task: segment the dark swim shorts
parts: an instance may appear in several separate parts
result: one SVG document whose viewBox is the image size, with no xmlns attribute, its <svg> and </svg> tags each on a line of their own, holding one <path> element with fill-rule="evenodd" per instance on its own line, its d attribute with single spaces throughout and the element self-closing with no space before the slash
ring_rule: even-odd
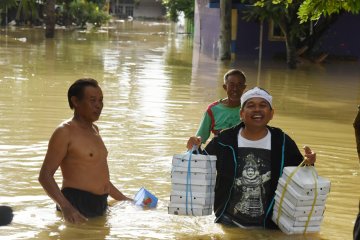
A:
<svg viewBox="0 0 360 240">
<path fill-rule="evenodd" d="M 108 194 L 101 195 L 97 195 L 89 192 L 77 189 L 71 188 L 65 188 L 61 190 L 63 194 L 72 205 L 82 214 L 87 218 L 92 217 L 102 216 L 106 212 L 108 204 L 107 203 Z M 57 210 L 61 211 L 61 210 L 57 205 Z"/>
</svg>

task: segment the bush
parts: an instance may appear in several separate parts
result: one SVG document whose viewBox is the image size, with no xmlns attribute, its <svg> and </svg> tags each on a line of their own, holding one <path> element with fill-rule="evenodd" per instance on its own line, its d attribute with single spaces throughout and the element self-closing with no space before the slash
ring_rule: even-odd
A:
<svg viewBox="0 0 360 240">
<path fill-rule="evenodd" d="M 98 5 L 92 2 L 88 2 L 84 0 L 75 0 L 70 4 L 69 9 L 70 14 L 73 21 L 76 25 L 82 27 L 80 28 L 85 28 L 86 23 L 90 23 L 97 27 L 101 27 L 103 24 L 107 23 L 110 19 L 110 15 L 102 10 L 100 9 Z"/>
</svg>

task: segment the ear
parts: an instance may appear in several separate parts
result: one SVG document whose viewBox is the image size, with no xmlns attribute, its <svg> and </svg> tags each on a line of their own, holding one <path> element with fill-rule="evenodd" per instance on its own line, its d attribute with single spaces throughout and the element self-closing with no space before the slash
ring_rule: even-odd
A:
<svg viewBox="0 0 360 240">
<path fill-rule="evenodd" d="M 274 113 L 274 109 L 271 109 L 271 114 L 270 112 L 271 116 L 270 120 L 274 119 L 273 118 Z"/>
<path fill-rule="evenodd" d="M 78 98 L 76 96 L 72 96 L 71 99 L 72 104 L 75 109 L 78 105 Z"/>
<path fill-rule="evenodd" d="M 227 90 L 227 85 L 225 84 L 223 84 L 223 88 L 226 92 Z"/>
</svg>

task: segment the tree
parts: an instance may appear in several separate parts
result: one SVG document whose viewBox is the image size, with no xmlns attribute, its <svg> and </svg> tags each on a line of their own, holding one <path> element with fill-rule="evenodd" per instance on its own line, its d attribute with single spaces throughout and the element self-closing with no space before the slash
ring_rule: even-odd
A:
<svg viewBox="0 0 360 240">
<path fill-rule="evenodd" d="M 252 1 L 245 1 L 250 4 L 243 12 L 245 16 L 244 19 L 248 21 L 255 20 L 259 21 L 268 20 L 272 21 L 279 26 L 285 38 L 286 48 L 286 59 L 289 69 L 296 69 L 296 50 L 301 38 L 306 37 L 306 32 L 309 28 L 308 24 L 301 23 L 299 19 L 297 14 L 300 7 L 303 1 L 301 0 L 293 0 L 290 5 L 289 0 L 279 0 L 267 1 L 263 0 L 259 1 L 256 0 Z"/>
<path fill-rule="evenodd" d="M 45 22 L 46 27 L 45 32 L 45 37 L 48 38 L 54 38 L 55 32 L 55 24 L 56 20 L 55 11 L 55 0 L 46 0 L 45 9 L 45 15 L 46 13 Z"/>
<path fill-rule="evenodd" d="M 31 23 L 39 18 L 37 6 L 37 4 L 35 0 L 20 0 L 16 16 L 16 20 L 19 21 L 24 20 L 25 22 L 28 21 Z"/>
<path fill-rule="evenodd" d="M 76 25 L 82 27 L 80 28 L 85 28 L 86 23 L 90 23 L 94 25 L 95 27 L 99 27 L 103 24 L 107 22 L 110 18 L 109 14 L 105 12 L 99 7 L 99 3 L 95 3 L 92 1 L 79 0 L 75 0 L 70 3 L 69 8 L 69 13 L 72 19 L 76 24 Z M 104 3 L 106 1 L 102 0 L 100 0 Z"/>
<path fill-rule="evenodd" d="M 180 12 L 183 12 L 187 20 L 193 20 L 194 16 L 194 7 L 195 1 L 193 0 L 162 0 L 163 4 L 166 8 L 170 19 L 172 21 L 177 22 Z"/>
<path fill-rule="evenodd" d="M 232 4 L 232 0 L 220 0 L 220 59 L 223 60 L 230 60 L 231 58 L 231 16 Z"/>
<path fill-rule="evenodd" d="M 17 1 L 15 0 L 1 0 L 0 3 L 0 16 L 1 14 L 1 13 L 5 12 L 6 16 L 5 17 L 5 24 L 9 23 L 8 22 L 8 17 L 7 15 L 8 9 L 13 7 L 17 6 Z M 1 16 L 0 18 L 0 25 L 1 23 Z"/>
<path fill-rule="evenodd" d="M 322 16 L 329 16 L 340 13 L 341 11 L 345 11 L 350 12 L 357 15 L 360 11 L 360 1 L 356 0 L 344 0 L 338 1 L 340 0 L 304 0 L 299 9 L 298 15 L 302 22 L 305 22 L 309 20 L 318 20 Z M 292 2 L 287 0 L 285 1 Z"/>
</svg>

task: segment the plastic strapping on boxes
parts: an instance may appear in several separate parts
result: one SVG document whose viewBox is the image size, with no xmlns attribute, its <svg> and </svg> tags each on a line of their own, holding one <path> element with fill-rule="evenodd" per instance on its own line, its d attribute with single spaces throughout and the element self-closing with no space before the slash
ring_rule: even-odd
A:
<svg viewBox="0 0 360 240">
<path fill-rule="evenodd" d="M 288 185 L 297 171 L 301 168 L 306 160 L 305 158 L 296 168 L 288 177 L 285 183 L 281 196 L 279 204 L 278 213 L 278 215 L 276 221 L 277 225 L 279 225 L 279 219 L 281 215 L 282 211 L 282 205 L 286 190 L 287 190 Z M 305 225 L 304 232 L 305 234 L 311 218 L 317 198 L 317 178 L 314 173 L 314 169 L 312 172 L 315 182 L 315 193 L 314 198 L 311 209 L 310 214 L 309 212 L 308 218 Z"/>
<path fill-rule="evenodd" d="M 308 216 L 308 218 L 305 225 L 304 233 L 306 233 L 307 228 L 311 218 L 314 208 L 314 207 L 316 203 L 318 193 L 317 190 L 317 178 L 314 173 L 314 171 L 312 168 L 312 174 L 314 178 L 315 186 L 315 195 L 314 200 L 312 205 L 311 210 Z"/>
<path fill-rule="evenodd" d="M 210 170 L 211 174 L 213 171 L 213 169 L 212 164 L 210 158 L 210 156 L 204 148 L 204 152 L 205 152 L 207 156 L 209 156 Z M 212 192 L 214 191 L 210 191 L 210 199 L 212 199 Z M 210 176 L 210 181 L 212 184 L 212 174 Z"/>
<path fill-rule="evenodd" d="M 194 215 L 193 212 L 192 198 L 191 181 L 191 164 L 192 156 L 192 152 L 193 151 L 189 152 L 188 167 L 187 175 L 186 188 L 186 215 L 188 215 L 188 194 L 190 190 L 190 194 L 191 200 L 190 199 L 191 205 L 191 209 L 192 215 Z M 194 147 L 193 148 L 194 150 Z"/>
</svg>

